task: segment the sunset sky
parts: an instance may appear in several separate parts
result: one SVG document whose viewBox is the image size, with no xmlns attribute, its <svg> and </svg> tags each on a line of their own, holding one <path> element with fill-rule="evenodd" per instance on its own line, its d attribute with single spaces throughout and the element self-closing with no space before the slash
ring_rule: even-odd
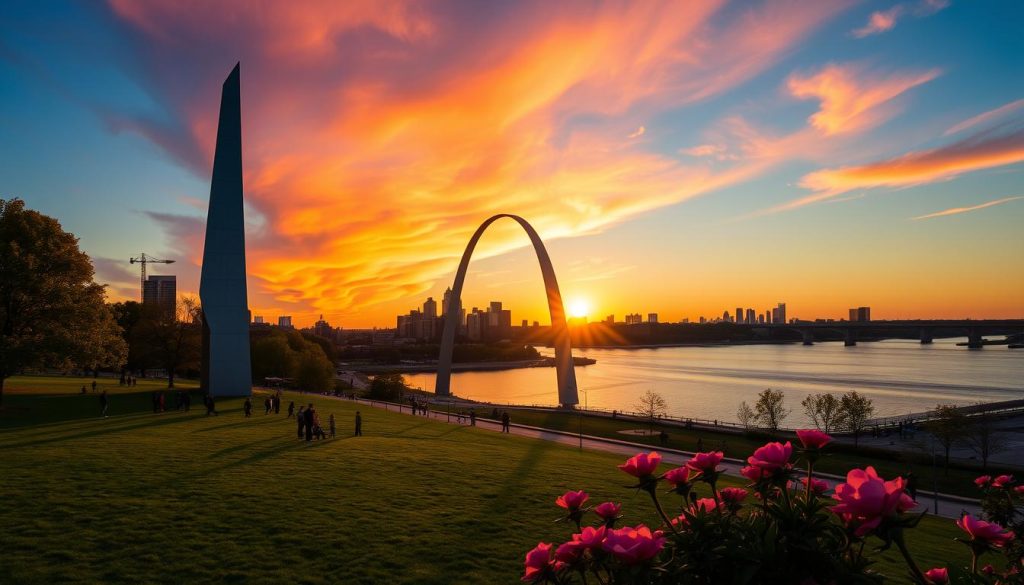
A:
<svg viewBox="0 0 1024 585">
<path fill-rule="evenodd" d="M 126 259 L 141 252 L 178 261 L 150 272 L 178 274 L 180 292 L 197 291 L 221 82 L 240 60 L 250 307 L 270 320 L 287 313 L 301 327 L 322 315 L 336 327 L 394 326 L 394 318 L 449 287 L 463 249 L 477 225 L 496 212 L 522 215 L 545 237 L 566 300 L 589 305 L 591 318 L 658 311 L 662 321 L 717 315 L 740 306 L 765 310 L 784 300 L 790 317 L 842 317 L 851 306 L 870 305 L 874 318 L 1024 317 L 1024 8 L 1017 0 L 806 1 L 454 2 L 114 1 L 108 2 L 5 2 L 0 11 L 0 198 L 20 197 L 79 236 L 112 300 L 138 297 L 138 271 Z M 528 239 L 506 219 L 484 236 L 466 282 L 465 307 L 503 300 L 519 319 L 546 321 L 543 285 Z"/>
</svg>

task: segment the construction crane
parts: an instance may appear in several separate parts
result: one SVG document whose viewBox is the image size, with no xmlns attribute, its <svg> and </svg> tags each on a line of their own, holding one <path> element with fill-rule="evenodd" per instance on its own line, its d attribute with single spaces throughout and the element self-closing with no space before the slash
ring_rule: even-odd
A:
<svg viewBox="0 0 1024 585">
<path fill-rule="evenodd" d="M 175 263 L 175 260 L 168 260 L 160 259 L 148 256 L 144 253 L 140 253 L 139 257 L 134 257 L 130 258 L 130 264 L 140 263 L 141 267 L 141 276 L 140 301 L 144 302 L 144 293 L 146 277 L 146 263 L 169 264 Z"/>
</svg>

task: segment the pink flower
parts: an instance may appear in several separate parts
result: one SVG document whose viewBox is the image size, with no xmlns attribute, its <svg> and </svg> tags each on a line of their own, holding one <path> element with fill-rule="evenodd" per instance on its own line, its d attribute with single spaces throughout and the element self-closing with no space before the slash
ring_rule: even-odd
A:
<svg viewBox="0 0 1024 585">
<path fill-rule="evenodd" d="M 661 461 L 662 457 L 658 452 L 653 451 L 649 453 L 641 453 L 629 459 L 622 465 L 618 466 L 619 469 L 633 476 L 641 479 L 652 475 L 657 468 Z"/>
<path fill-rule="evenodd" d="M 551 562 L 552 544 L 540 542 L 537 546 L 526 554 L 525 561 L 525 572 L 521 581 L 534 581 L 542 577 L 548 569 Z"/>
<path fill-rule="evenodd" d="M 1013 476 L 1004 474 L 997 477 L 992 481 L 991 486 L 995 488 L 999 488 L 1010 487 L 1008 485 L 1013 483 Z"/>
<path fill-rule="evenodd" d="M 594 512 L 600 517 L 605 520 L 615 519 L 619 517 L 621 510 L 621 505 L 611 502 L 604 502 L 593 509 Z"/>
<path fill-rule="evenodd" d="M 718 507 L 718 502 L 712 498 L 700 498 L 690 506 L 690 511 L 695 514 L 702 509 L 705 513 L 713 511 Z M 728 489 L 740 489 L 738 488 L 725 488 Z"/>
<path fill-rule="evenodd" d="M 706 514 L 714 511 L 718 507 L 719 503 L 712 498 L 700 498 L 687 509 L 688 515 L 696 515 L 702 511 Z M 681 527 L 685 527 L 689 526 L 689 520 L 686 512 L 671 521 L 673 526 Z M 737 488 L 725 488 L 728 489 L 739 489 Z"/>
<path fill-rule="evenodd" d="M 983 475 L 976 478 L 973 482 L 980 488 L 985 488 L 990 484 L 992 479 L 990 475 Z"/>
<path fill-rule="evenodd" d="M 822 495 L 829 489 L 829 485 L 826 481 L 815 478 L 811 478 L 811 491 L 816 495 Z M 806 488 L 807 482 L 807 477 L 801 478 L 801 482 Z"/>
<path fill-rule="evenodd" d="M 879 526 L 885 517 L 892 516 L 914 502 L 908 497 L 904 500 L 904 489 L 905 481 L 902 477 L 887 481 L 878 476 L 874 468 L 870 466 L 863 470 L 855 469 L 848 472 L 846 483 L 837 485 L 833 498 L 840 503 L 831 508 L 833 512 L 840 515 L 849 524 L 857 524 L 855 535 L 862 536 Z"/>
<path fill-rule="evenodd" d="M 1020 495 L 1024 495 L 1024 484 L 1023 484 L 1016 486 L 1014 489 L 1015 492 Z"/>
<path fill-rule="evenodd" d="M 713 452 L 697 453 L 686 463 L 686 467 L 698 472 L 709 474 L 719 472 L 718 465 L 724 457 L 723 451 L 715 451 Z"/>
<path fill-rule="evenodd" d="M 622 562 L 628 565 L 634 565 L 651 559 L 658 555 L 664 546 L 665 538 L 660 531 L 653 532 L 644 525 L 640 524 L 635 527 L 625 527 L 620 529 L 607 531 L 607 535 L 602 549 L 612 554 Z"/>
<path fill-rule="evenodd" d="M 792 454 L 792 444 L 788 441 L 784 444 L 777 442 L 771 442 L 757 449 L 747 460 L 750 465 L 764 470 L 773 472 L 778 469 L 785 468 L 790 466 L 789 460 Z"/>
<path fill-rule="evenodd" d="M 772 473 L 764 471 L 764 469 L 752 466 L 742 467 L 740 474 L 754 482 L 759 481 L 772 475 Z"/>
<path fill-rule="evenodd" d="M 832 437 L 825 433 L 814 429 L 808 430 L 800 430 L 796 431 L 798 438 L 806 449 L 820 449 L 833 440 Z"/>
<path fill-rule="evenodd" d="M 663 476 L 669 483 L 675 486 L 688 484 L 697 474 L 695 473 L 691 476 L 691 469 L 686 466 L 682 466 L 671 470 L 665 473 Z"/>
<path fill-rule="evenodd" d="M 748 491 L 745 489 L 734 487 L 728 487 L 720 490 L 720 495 L 723 503 L 730 505 L 736 505 L 742 502 L 748 496 Z"/>
<path fill-rule="evenodd" d="M 590 495 L 581 490 L 579 491 L 569 491 L 556 499 L 556 504 L 561 507 L 565 508 L 570 511 L 576 511 L 586 502 Z"/>
<path fill-rule="evenodd" d="M 982 573 L 989 576 L 993 575 L 995 572 L 995 568 L 990 564 L 986 564 L 981 570 Z"/>
<path fill-rule="evenodd" d="M 997 524 L 976 519 L 967 513 L 963 518 L 957 521 L 957 526 L 966 532 L 970 536 L 972 541 L 979 541 L 999 548 L 1014 538 L 1014 534 L 1006 530 Z"/>
<path fill-rule="evenodd" d="M 948 570 L 945 568 L 932 568 L 924 573 L 925 577 L 930 584 L 937 585 L 943 585 L 949 583 Z"/>
<path fill-rule="evenodd" d="M 597 528 L 587 526 L 581 532 L 573 535 L 572 539 L 584 548 L 591 549 L 601 548 L 605 540 L 607 534 L 607 530 L 605 526 L 601 526 Z"/>
<path fill-rule="evenodd" d="M 555 551 L 555 557 L 556 561 L 568 564 L 574 563 L 580 559 L 584 550 L 583 546 L 577 541 L 573 540 L 561 544 Z"/>
</svg>

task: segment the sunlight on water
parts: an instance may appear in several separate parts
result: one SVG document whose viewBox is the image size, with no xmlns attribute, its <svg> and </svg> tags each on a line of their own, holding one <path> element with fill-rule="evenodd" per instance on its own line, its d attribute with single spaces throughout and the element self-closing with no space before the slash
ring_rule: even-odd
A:
<svg viewBox="0 0 1024 585">
<path fill-rule="evenodd" d="M 823 392 L 841 393 L 855 390 L 872 397 L 879 417 L 925 411 L 940 403 L 966 404 L 1024 398 L 1024 350 L 1010 350 L 1003 346 L 991 346 L 979 351 L 955 346 L 964 339 L 948 339 L 926 346 L 910 340 L 894 340 L 846 347 L 841 343 L 819 343 L 813 346 L 791 345 L 767 345 L 641 349 L 575 350 L 575 354 L 597 359 L 597 365 L 576 368 L 581 403 L 604 409 L 632 410 L 638 396 L 649 388 L 665 396 L 671 416 L 735 421 L 735 413 L 741 401 L 753 402 L 764 387 L 785 391 L 787 407 L 793 411 L 786 421 L 786 427 L 806 424 L 799 402 L 808 394 Z M 500 403 L 554 405 L 557 400 L 554 368 L 537 368 L 492 372 L 469 372 L 452 374 L 452 392 L 465 398 Z M 406 379 L 413 386 L 433 390 L 434 374 L 406 375 Z"/>
</svg>

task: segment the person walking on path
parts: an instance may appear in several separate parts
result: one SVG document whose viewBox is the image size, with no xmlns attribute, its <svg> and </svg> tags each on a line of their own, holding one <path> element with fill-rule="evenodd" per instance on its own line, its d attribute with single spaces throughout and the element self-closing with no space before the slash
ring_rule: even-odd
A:
<svg viewBox="0 0 1024 585">
<path fill-rule="evenodd" d="M 357 411 L 355 417 L 355 431 L 354 436 L 362 436 L 362 420 L 360 412 L 361 411 Z"/>
<path fill-rule="evenodd" d="M 290 418 L 294 416 L 295 409 L 295 405 L 294 401 L 290 401 L 287 412 L 287 417 Z"/>
<path fill-rule="evenodd" d="M 100 396 L 101 415 L 103 418 L 107 418 L 107 413 L 109 404 L 107 392 L 106 390 L 103 390 Z"/>
<path fill-rule="evenodd" d="M 304 407 L 300 405 L 298 412 L 296 416 L 297 426 L 297 433 L 299 440 L 303 439 L 305 422 Z"/>
<path fill-rule="evenodd" d="M 311 402 L 305 412 L 304 420 L 305 430 L 305 439 L 307 443 L 311 443 L 313 436 L 313 427 L 315 419 L 315 410 L 313 405 Z"/>
<path fill-rule="evenodd" d="M 244 414 L 245 418 L 250 418 L 252 413 L 252 403 L 250 397 L 246 397 L 244 404 Z"/>
<path fill-rule="evenodd" d="M 207 410 L 206 416 L 215 415 L 213 416 L 218 416 L 215 406 L 215 401 L 211 394 L 207 393 L 204 399 Z"/>
<path fill-rule="evenodd" d="M 330 438 L 336 438 L 336 423 L 335 416 L 332 412 L 329 417 L 329 424 Z"/>
<path fill-rule="evenodd" d="M 471 409 L 470 412 L 470 422 L 471 426 L 476 426 L 476 416 L 475 409 Z"/>
<path fill-rule="evenodd" d="M 501 419 L 502 425 L 502 433 L 510 433 L 510 416 L 507 411 L 503 411 Z"/>
</svg>

